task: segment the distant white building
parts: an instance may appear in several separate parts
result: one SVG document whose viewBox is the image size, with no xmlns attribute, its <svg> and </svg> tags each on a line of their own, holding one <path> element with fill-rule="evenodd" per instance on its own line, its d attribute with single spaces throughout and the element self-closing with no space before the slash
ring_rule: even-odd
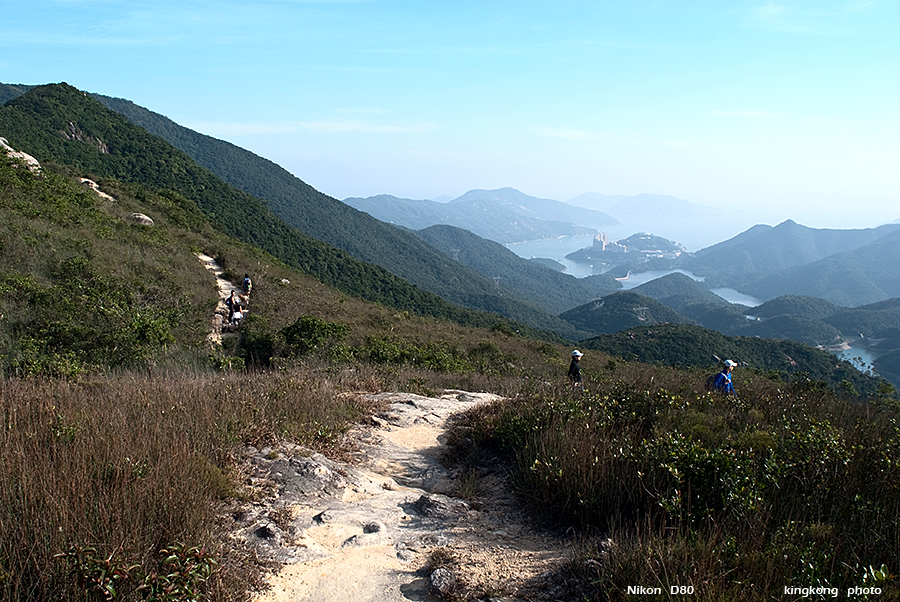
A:
<svg viewBox="0 0 900 602">
<path fill-rule="evenodd" d="M 610 242 L 608 234 L 601 232 L 593 239 L 592 247 L 596 250 L 600 251 L 619 252 L 624 253 L 628 252 L 628 247 L 617 242 Z"/>
</svg>

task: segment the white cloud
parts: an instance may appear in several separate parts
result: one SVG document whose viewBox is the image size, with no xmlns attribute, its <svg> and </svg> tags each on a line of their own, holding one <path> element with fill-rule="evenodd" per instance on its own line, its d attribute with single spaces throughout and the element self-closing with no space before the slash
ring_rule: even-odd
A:
<svg viewBox="0 0 900 602">
<path fill-rule="evenodd" d="M 226 137 L 230 136 L 271 135 L 287 134 L 303 130 L 321 133 L 343 133 L 348 132 L 386 134 L 422 134 L 434 131 L 440 128 L 436 124 L 422 123 L 407 126 L 401 125 L 375 124 L 363 121 L 330 121 L 326 120 L 305 122 L 299 121 L 264 122 L 190 122 L 186 127 L 215 136 Z"/>
<path fill-rule="evenodd" d="M 540 126 L 526 128 L 529 132 L 544 136 L 569 140 L 589 140 L 597 138 L 597 136 L 583 130 L 567 128 Z"/>
<path fill-rule="evenodd" d="M 783 114 L 757 110 L 713 110 L 713 115 L 725 117 L 736 117 L 759 118 L 766 118 L 783 117 Z"/>
<path fill-rule="evenodd" d="M 770 2 L 754 6 L 748 10 L 750 20 L 766 29 L 787 33 L 797 33 L 832 36 L 849 36 L 846 18 L 866 12 L 880 4 L 875 0 L 833 0 L 829 2 L 818 2 L 811 8 L 804 7 L 795 2 Z"/>
</svg>

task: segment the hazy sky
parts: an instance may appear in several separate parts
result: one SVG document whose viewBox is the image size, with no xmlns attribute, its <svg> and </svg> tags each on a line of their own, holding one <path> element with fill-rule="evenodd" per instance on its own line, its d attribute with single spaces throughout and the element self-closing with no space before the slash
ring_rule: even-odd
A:
<svg viewBox="0 0 900 602">
<path fill-rule="evenodd" d="M 789 217 L 812 227 L 865 227 L 900 218 L 900 3 L 894 0 L 736 1 L 498 2 L 494 1 L 224 1 L 0 0 L 0 82 L 34 84 L 65 81 L 83 90 L 126 98 L 198 131 L 230 141 L 278 163 L 318 189 L 337 198 L 385 193 L 414 198 L 457 196 L 472 188 L 514 187 L 530 195 L 565 200 L 585 192 L 670 194 L 698 203 L 728 208 L 727 219 L 775 224 Z"/>
</svg>

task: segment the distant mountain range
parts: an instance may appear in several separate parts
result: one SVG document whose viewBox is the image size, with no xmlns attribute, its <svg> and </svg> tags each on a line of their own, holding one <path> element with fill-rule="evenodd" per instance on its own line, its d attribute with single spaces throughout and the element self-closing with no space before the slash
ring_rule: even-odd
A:
<svg viewBox="0 0 900 602">
<path fill-rule="evenodd" d="M 900 272 L 897 268 L 900 262 L 900 225 L 892 224 L 875 229 L 880 236 L 863 246 L 831 255 L 814 262 L 782 271 L 751 283 L 744 287 L 748 293 L 763 298 L 786 294 L 799 294 L 820 297 L 839 305 L 854 306 L 870 304 L 900 296 Z"/>
<path fill-rule="evenodd" d="M 866 246 L 884 236 L 898 231 L 900 225 L 887 225 L 876 228 L 851 230 L 815 229 L 800 225 L 790 219 L 774 227 L 758 225 L 730 239 L 700 250 L 684 260 L 681 267 L 720 283 L 738 289 L 782 271 L 809 265 L 830 256 L 859 249 Z M 815 294 L 801 288 L 790 291 L 782 289 L 774 282 L 766 287 L 772 290 L 764 295 L 764 299 L 783 294 Z M 834 301 L 843 304 L 853 304 L 851 297 Z M 876 265 L 883 265 L 882 260 L 876 260 Z M 859 298 L 863 302 L 869 302 L 869 298 Z M 760 287 L 753 286 L 753 290 L 759 292 Z M 809 280 L 801 277 L 801 282 Z"/>
<path fill-rule="evenodd" d="M 614 218 L 602 212 L 575 208 L 562 202 L 528 196 L 510 187 L 496 190 L 473 190 L 446 203 L 427 200 L 403 199 L 388 195 L 380 195 L 366 198 L 352 197 L 344 199 L 345 203 L 378 219 L 417 230 L 434 225 L 450 225 L 468 230 L 482 237 L 504 244 L 564 236 L 596 235 L 597 229 L 618 223 Z"/>
<path fill-rule="evenodd" d="M 580 280 L 516 256 L 501 245 L 454 226 L 437 225 L 412 231 L 387 224 L 318 192 L 273 163 L 227 143 L 193 132 L 126 100 L 88 95 L 63 83 L 39 87 L 0 85 L 0 135 L 60 173 L 88 174 L 113 186 L 131 185 L 137 203 L 148 190 L 160 212 L 187 229 L 216 227 L 219 231 L 263 250 L 342 292 L 390 307 L 468 324 L 550 332 L 544 338 L 580 340 L 595 334 L 668 323 L 699 324 L 722 332 L 793 339 L 819 345 L 857 336 L 886 352 L 885 364 L 900 353 L 900 300 L 900 280 L 894 268 L 900 258 L 900 224 L 862 231 L 818 231 L 788 221 L 776 227 L 759 226 L 682 261 L 696 273 L 708 272 L 706 284 L 676 273 L 627 292 L 615 292 L 619 283 L 605 274 Z M 533 220 L 591 214 L 547 199 L 534 199 L 509 188 L 496 191 L 472 191 L 446 205 L 473 207 L 485 214 L 515 209 Z M 817 300 L 797 292 L 752 310 L 725 302 L 705 288 L 715 280 L 751 291 L 822 288 Z"/>
<path fill-rule="evenodd" d="M 635 215 L 646 216 L 650 215 L 673 218 L 693 217 L 720 213 L 716 209 L 696 204 L 689 201 L 668 195 L 660 195 L 644 193 L 636 195 L 605 195 L 597 193 L 585 193 L 567 201 L 568 204 L 592 210 L 604 211 L 615 216 L 624 216 Z"/>
</svg>

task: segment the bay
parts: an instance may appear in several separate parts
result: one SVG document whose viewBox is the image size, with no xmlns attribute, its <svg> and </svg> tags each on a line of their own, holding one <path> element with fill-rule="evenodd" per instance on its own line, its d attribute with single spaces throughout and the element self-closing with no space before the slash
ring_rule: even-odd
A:
<svg viewBox="0 0 900 602">
<path fill-rule="evenodd" d="M 564 265 L 566 269 L 564 273 L 581 278 L 597 273 L 602 273 L 602 271 L 594 272 L 591 265 L 579 263 L 566 259 L 567 254 L 592 245 L 594 236 L 577 236 L 575 237 L 563 237 L 507 244 L 507 248 L 525 259 L 540 258 L 550 258 Z"/>
<path fill-rule="evenodd" d="M 565 273 L 580 278 L 605 272 L 599 267 L 596 271 L 592 265 L 574 262 L 565 258 L 567 254 L 592 245 L 594 236 L 579 236 L 577 237 L 564 237 L 508 244 L 507 248 L 521 257 L 528 259 L 535 258 L 550 258 L 562 264 L 566 267 Z M 625 291 L 655 279 L 675 272 L 679 272 L 688 276 L 697 281 L 702 281 L 703 277 L 698 277 L 685 270 L 679 269 L 671 270 L 653 270 L 629 275 L 627 279 L 619 280 Z M 713 292 L 729 302 L 752 307 L 761 305 L 762 301 L 729 288 L 715 288 Z"/>
</svg>

